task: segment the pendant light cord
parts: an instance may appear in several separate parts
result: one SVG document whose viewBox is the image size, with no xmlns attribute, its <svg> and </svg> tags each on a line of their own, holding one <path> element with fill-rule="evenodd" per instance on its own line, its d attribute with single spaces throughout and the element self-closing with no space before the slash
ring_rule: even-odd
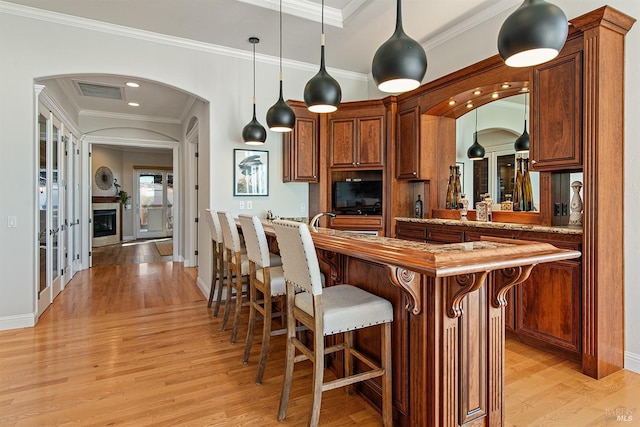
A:
<svg viewBox="0 0 640 427">
<path fill-rule="evenodd" d="M 280 0 L 279 18 L 279 22 L 280 40 L 279 39 L 280 47 L 280 81 L 284 80 L 283 79 L 282 62 L 282 0 Z"/>
<path fill-rule="evenodd" d="M 322 32 L 321 39 L 321 45 L 324 46 L 325 46 L 325 42 L 324 23 L 324 0 L 322 0 L 321 7 L 321 34 Z"/>
<path fill-rule="evenodd" d="M 256 102 L 255 87 L 256 87 L 255 82 L 255 42 L 251 43 L 253 44 L 253 96 L 254 112 L 254 116 L 255 114 L 255 106 Z"/>
</svg>

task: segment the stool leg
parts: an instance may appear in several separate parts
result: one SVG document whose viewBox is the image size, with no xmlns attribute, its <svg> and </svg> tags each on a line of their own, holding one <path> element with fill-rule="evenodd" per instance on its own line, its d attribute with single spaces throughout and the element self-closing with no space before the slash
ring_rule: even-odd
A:
<svg viewBox="0 0 640 427">
<path fill-rule="evenodd" d="M 286 353 L 285 370 L 281 395 L 278 413 L 278 420 L 282 421 L 285 419 L 292 383 L 295 353 L 295 346 L 293 342 L 296 332 L 296 321 L 293 314 L 294 300 L 294 294 L 293 285 L 287 284 L 287 299 L 286 303 L 287 317 L 286 348 Z"/>
<path fill-rule="evenodd" d="M 348 331 L 343 334 L 344 340 L 344 377 L 346 378 L 350 377 L 353 373 L 353 356 L 351 351 L 353 344 L 353 331 Z M 353 385 L 348 385 L 344 388 L 347 394 L 353 394 Z"/>
<path fill-rule="evenodd" d="M 250 290 L 249 295 L 250 303 L 249 320 L 247 334 L 245 344 L 245 350 L 243 359 L 243 363 L 247 364 L 249 358 L 253 340 L 254 331 L 256 315 L 257 294 L 255 284 L 255 265 L 252 261 L 250 264 Z"/>
<path fill-rule="evenodd" d="M 218 289 L 215 307 L 214 310 L 214 317 L 218 317 L 219 309 L 221 304 L 222 294 L 222 290 L 224 287 L 225 270 L 224 251 L 223 245 L 219 243 L 218 252 L 218 260 L 216 261 L 218 264 Z"/>
<path fill-rule="evenodd" d="M 261 384 L 264 372 L 267 357 L 268 357 L 271 333 L 272 313 L 272 307 L 271 296 L 265 292 L 263 296 L 264 300 L 263 332 L 261 352 L 256 379 L 256 384 Z M 265 276 L 265 281 L 268 279 Z"/>
<path fill-rule="evenodd" d="M 227 279 L 227 283 L 226 290 L 227 290 L 225 306 L 225 311 L 222 326 L 222 330 L 225 331 L 230 313 L 230 305 L 233 285 L 232 281 L 233 279 L 232 266 L 229 261 L 231 256 L 230 251 L 228 251 L 227 256 L 228 260 L 226 264 Z"/>
<path fill-rule="evenodd" d="M 239 323 L 242 305 L 243 296 L 242 295 L 242 287 L 243 281 L 241 269 L 242 268 L 239 253 L 236 257 L 236 262 L 234 266 L 236 271 L 236 275 L 235 286 L 236 290 L 235 301 L 235 310 L 233 327 L 230 341 L 232 344 L 236 342 L 237 331 Z"/>
<path fill-rule="evenodd" d="M 314 357 L 313 364 L 313 391 L 311 413 L 310 411 L 309 427 L 317 427 L 319 420 L 322 395 L 323 378 L 324 370 L 324 337 L 321 330 L 316 329 L 314 332 L 314 346 L 313 353 Z"/>
<path fill-rule="evenodd" d="M 388 322 L 383 325 L 383 336 L 381 341 L 382 345 L 381 358 L 381 365 L 384 369 L 384 374 L 381 379 L 382 381 L 382 407 L 383 425 L 386 427 L 392 427 L 393 423 L 392 402 L 392 379 L 391 346 L 391 323 Z"/>
<path fill-rule="evenodd" d="M 208 308 L 211 308 L 213 301 L 214 294 L 217 281 L 218 265 L 217 266 L 218 261 L 217 256 L 217 243 L 212 240 L 212 251 L 213 255 L 212 259 L 213 261 L 212 276 L 210 288 L 210 293 L 208 301 Z"/>
</svg>

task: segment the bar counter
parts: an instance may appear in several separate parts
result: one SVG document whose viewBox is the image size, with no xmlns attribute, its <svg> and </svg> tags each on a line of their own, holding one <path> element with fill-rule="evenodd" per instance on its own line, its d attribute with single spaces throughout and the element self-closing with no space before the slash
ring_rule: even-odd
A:
<svg viewBox="0 0 640 427">
<path fill-rule="evenodd" d="M 311 227 L 311 232 L 328 285 L 348 283 L 388 299 L 394 307 L 393 338 L 393 382 L 394 426 L 503 426 L 504 380 L 504 318 L 505 294 L 509 289 L 525 280 L 536 264 L 579 257 L 581 252 L 557 248 L 547 243 L 495 238 L 488 238 L 481 241 L 453 244 L 431 244 Z M 379 332 L 364 330 L 356 334 L 355 343 L 359 349 L 374 358 L 379 357 Z M 358 387 L 358 391 L 376 406 L 380 406 L 380 385 L 372 380 Z M 330 359 L 331 367 L 339 373 L 343 367 L 340 359 Z M 269 222 L 264 222 L 265 232 L 274 237 L 273 228 Z"/>
</svg>

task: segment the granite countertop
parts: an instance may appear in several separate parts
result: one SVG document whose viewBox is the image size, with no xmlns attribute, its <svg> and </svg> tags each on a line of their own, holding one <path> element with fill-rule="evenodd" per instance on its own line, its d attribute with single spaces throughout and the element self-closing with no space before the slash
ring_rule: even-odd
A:
<svg viewBox="0 0 640 427">
<path fill-rule="evenodd" d="M 395 217 L 396 221 L 419 223 L 429 224 L 463 226 L 467 227 L 484 228 L 522 231 L 543 232 L 548 233 L 567 234 L 582 235 L 583 231 L 581 227 L 553 226 L 546 226 L 526 224 L 495 222 L 486 222 L 466 220 L 448 219 L 439 219 L 437 218 L 425 219 L 406 217 Z"/>
</svg>

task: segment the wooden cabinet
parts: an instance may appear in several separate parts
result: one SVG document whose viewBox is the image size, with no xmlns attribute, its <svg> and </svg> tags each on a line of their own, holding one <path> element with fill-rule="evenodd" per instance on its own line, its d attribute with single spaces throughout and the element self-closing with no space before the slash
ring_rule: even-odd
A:
<svg viewBox="0 0 640 427">
<path fill-rule="evenodd" d="M 376 232 L 380 235 L 384 235 L 384 230 L 383 217 L 378 215 L 337 215 L 336 217 L 330 219 L 330 228 L 341 230 L 360 231 Z"/>
<path fill-rule="evenodd" d="M 397 117 L 397 134 L 396 157 L 396 179 L 424 179 L 421 166 L 420 127 L 420 122 L 419 107 L 415 101 L 405 103 L 399 106 Z"/>
<path fill-rule="evenodd" d="M 288 101 L 296 115 L 296 123 L 293 131 L 288 133 L 283 134 L 283 182 L 300 182 L 315 183 L 319 182 L 319 125 L 318 114 L 309 112 L 304 103 L 296 101 Z"/>
<path fill-rule="evenodd" d="M 381 168 L 384 164 L 384 125 L 385 109 L 382 103 L 378 106 L 361 106 L 353 105 L 341 106 L 339 110 L 329 116 L 329 130 L 330 168 L 357 168 L 364 169 Z"/>
<path fill-rule="evenodd" d="M 532 170 L 543 171 L 576 170 L 582 168 L 582 70 L 583 66 L 582 53 L 578 42 L 566 45 L 562 56 L 534 68 L 533 73 L 533 124 L 530 155 Z"/>
<path fill-rule="evenodd" d="M 582 324 L 581 261 L 570 260 L 541 264 L 534 267 L 528 279 L 508 292 L 505 310 L 505 328 L 510 334 L 527 343 L 541 348 L 552 349 L 573 360 L 579 360 L 582 349 Z M 396 238 L 433 243 L 452 243 L 480 240 L 482 236 L 487 236 L 546 242 L 558 247 L 575 250 L 582 250 L 581 235 L 523 231 L 508 229 L 496 229 L 476 227 L 469 225 L 449 225 L 399 221 L 396 225 Z M 498 274 L 493 280 L 502 280 Z"/>
</svg>

